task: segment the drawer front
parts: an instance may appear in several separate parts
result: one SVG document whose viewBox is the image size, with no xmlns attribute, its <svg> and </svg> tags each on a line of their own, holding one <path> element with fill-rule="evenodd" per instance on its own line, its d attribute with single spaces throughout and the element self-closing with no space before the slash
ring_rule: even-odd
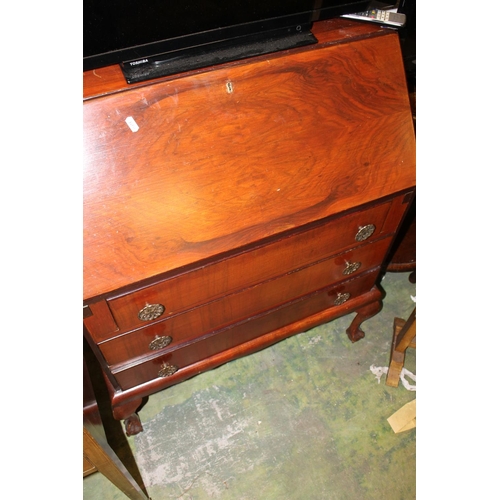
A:
<svg viewBox="0 0 500 500">
<path fill-rule="evenodd" d="M 399 221 L 394 221 L 394 227 L 383 227 L 392 203 L 387 202 L 366 210 L 347 215 L 306 231 L 286 237 L 275 242 L 183 274 L 127 295 L 109 300 L 108 303 L 117 324 L 122 331 L 130 330 L 184 311 L 242 289 L 310 264 L 358 245 L 364 241 L 372 241 L 381 235 L 395 230 Z M 157 313 L 147 316 L 143 321 L 139 317 L 141 311 L 148 311 L 148 305 L 161 304 Z M 361 228 L 367 228 L 365 234 Z M 373 225 L 375 230 L 370 234 Z"/>
<path fill-rule="evenodd" d="M 260 336 L 297 321 L 328 308 L 338 307 L 340 315 L 345 314 L 349 301 L 369 291 L 375 283 L 379 270 L 377 269 L 357 278 L 316 292 L 305 298 L 294 301 L 284 306 L 257 317 L 203 338 L 199 340 L 170 351 L 140 364 L 131 367 L 113 371 L 116 378 L 122 389 L 125 390 L 157 378 L 167 378 L 172 371 L 178 370 L 254 339 Z M 340 300 L 341 304 L 335 305 Z"/>
<path fill-rule="evenodd" d="M 392 239 L 385 238 L 373 243 L 361 246 L 297 271 L 249 288 L 215 301 L 209 303 L 151 326 L 121 336 L 100 344 L 100 348 L 109 364 L 121 363 L 138 356 L 149 354 L 153 351 L 163 349 L 171 349 L 176 345 L 237 322 L 275 308 L 289 301 L 308 294 L 338 281 L 342 281 L 362 273 L 380 264 Z"/>
</svg>

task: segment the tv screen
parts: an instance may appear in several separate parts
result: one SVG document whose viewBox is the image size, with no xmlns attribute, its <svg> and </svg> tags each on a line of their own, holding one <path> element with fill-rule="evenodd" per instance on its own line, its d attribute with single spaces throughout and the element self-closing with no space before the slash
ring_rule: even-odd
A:
<svg viewBox="0 0 500 500">
<path fill-rule="evenodd" d="M 308 30 L 314 21 L 365 10 L 370 2 L 365 0 L 111 0 L 84 0 L 83 8 L 83 55 L 84 71 L 112 64 L 121 64 L 123 69 L 137 70 L 148 65 L 165 74 L 179 71 L 179 60 L 187 58 L 188 64 L 197 67 L 287 48 L 279 39 L 288 35 L 292 38 L 291 47 L 315 42 Z M 244 45 L 246 49 L 235 49 Z M 160 76 L 153 71 L 153 77 Z"/>
</svg>

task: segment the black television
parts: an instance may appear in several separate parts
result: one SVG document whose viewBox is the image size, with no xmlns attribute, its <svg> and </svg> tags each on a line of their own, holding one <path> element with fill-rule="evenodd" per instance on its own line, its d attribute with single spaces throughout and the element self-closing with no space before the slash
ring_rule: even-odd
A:
<svg viewBox="0 0 500 500">
<path fill-rule="evenodd" d="M 253 56 L 315 43 L 316 39 L 310 32 L 313 22 L 365 10 L 369 6 L 370 0 L 83 0 L 83 71 L 119 63 L 128 83 L 133 83 L 180 72 Z"/>
</svg>

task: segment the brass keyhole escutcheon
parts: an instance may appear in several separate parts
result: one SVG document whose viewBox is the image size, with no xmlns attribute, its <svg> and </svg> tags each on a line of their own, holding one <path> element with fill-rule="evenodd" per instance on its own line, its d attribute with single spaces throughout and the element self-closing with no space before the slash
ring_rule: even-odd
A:
<svg viewBox="0 0 500 500">
<path fill-rule="evenodd" d="M 168 336 L 162 336 L 156 338 L 152 341 L 150 342 L 149 347 L 150 350 L 158 350 L 163 348 L 169 345 L 172 341 L 172 337 Z"/>
<path fill-rule="evenodd" d="M 153 320 L 161 316 L 165 310 L 165 307 L 161 304 L 147 304 L 144 308 L 139 311 L 138 316 L 141 321 L 148 321 Z"/>
<path fill-rule="evenodd" d="M 355 236 L 355 240 L 359 242 L 367 239 L 374 233 L 375 229 L 375 225 L 371 224 L 367 224 L 369 225 L 361 226 L 359 227 L 357 232 Z"/>
<path fill-rule="evenodd" d="M 164 363 L 158 373 L 158 376 L 164 378 L 173 375 L 178 369 L 178 367 L 174 365 L 168 363 Z"/>
<path fill-rule="evenodd" d="M 349 275 L 355 272 L 360 268 L 361 264 L 360 262 L 350 262 L 346 261 L 346 266 L 343 271 L 344 276 L 345 275 Z"/>
<path fill-rule="evenodd" d="M 333 303 L 336 306 L 340 305 L 346 302 L 350 297 L 351 296 L 350 293 L 346 292 L 344 293 L 338 293 L 336 298 Z"/>
</svg>

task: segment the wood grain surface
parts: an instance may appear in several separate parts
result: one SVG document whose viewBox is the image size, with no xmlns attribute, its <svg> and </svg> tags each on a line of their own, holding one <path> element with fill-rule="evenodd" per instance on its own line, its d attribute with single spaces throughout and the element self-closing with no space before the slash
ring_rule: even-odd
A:
<svg viewBox="0 0 500 500">
<path fill-rule="evenodd" d="M 89 100 L 84 102 L 84 299 L 88 299 L 244 245 L 403 190 L 415 185 L 414 134 L 397 34 L 390 33 L 382 36 L 360 38 L 352 43 L 310 48 L 281 57 L 221 68 Z M 131 116 L 139 128 L 134 133 L 125 121 Z"/>
</svg>

